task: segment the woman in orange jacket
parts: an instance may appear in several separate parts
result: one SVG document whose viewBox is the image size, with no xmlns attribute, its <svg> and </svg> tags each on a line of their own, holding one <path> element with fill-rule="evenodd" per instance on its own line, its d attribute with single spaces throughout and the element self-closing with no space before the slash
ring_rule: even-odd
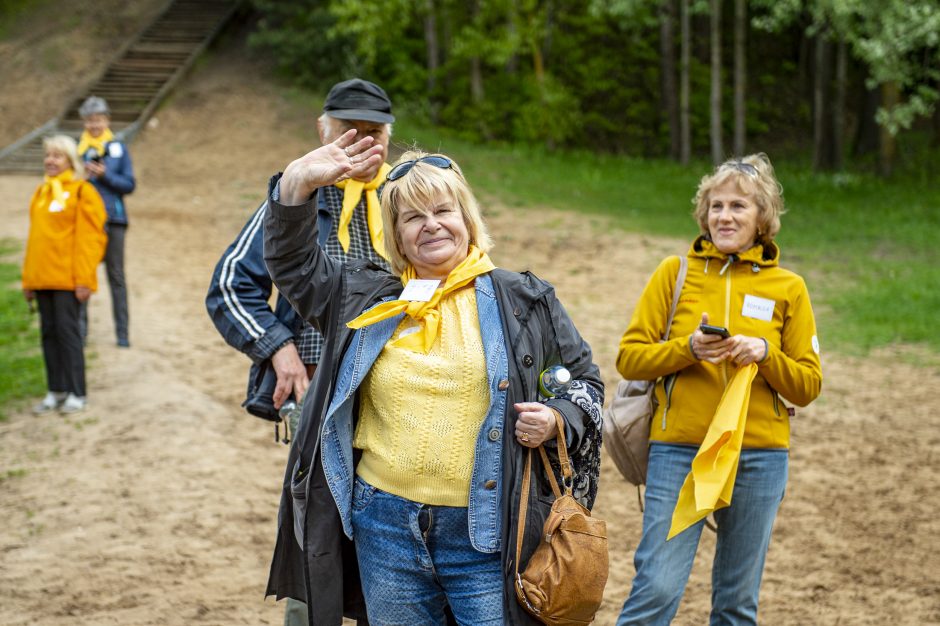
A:
<svg viewBox="0 0 940 626">
<path fill-rule="evenodd" d="M 718 535 L 712 569 L 712 624 L 756 624 L 761 577 L 773 523 L 787 483 L 790 412 L 784 401 L 804 407 L 820 393 L 822 378 L 815 321 L 806 285 L 800 276 L 779 266 L 780 249 L 775 242 L 783 209 L 782 192 L 769 159 L 762 153 L 726 162 L 701 180 L 695 199 L 694 215 L 701 232 L 688 251 L 688 270 L 667 341 L 662 342 L 680 262 L 676 256 L 663 261 L 648 283 L 621 342 L 616 366 L 625 379 L 655 380 L 659 408 L 652 421 L 642 537 L 634 556 L 637 573 L 617 624 L 669 625 L 676 613 L 696 554 L 704 518 L 673 536 L 671 527 L 683 487 L 729 383 L 741 372 L 753 375 L 745 405 L 736 408 L 746 414 L 738 441 L 740 452 L 732 477 L 733 492 L 728 506 L 713 509 Z"/>
<path fill-rule="evenodd" d="M 34 409 L 35 414 L 43 414 L 57 409 L 64 414 L 84 410 L 86 403 L 85 369 L 82 340 L 79 329 L 80 306 L 97 288 L 96 268 L 103 256 L 107 241 L 104 229 L 106 214 L 101 197 L 92 184 L 85 181 L 82 163 L 78 156 L 76 142 L 68 136 L 58 135 L 45 139 L 44 181 L 34 192 L 30 206 L 30 224 L 22 275 L 23 293 L 28 302 L 37 302 L 40 316 L 42 344 L 47 376 L 48 394 Z"/>
</svg>

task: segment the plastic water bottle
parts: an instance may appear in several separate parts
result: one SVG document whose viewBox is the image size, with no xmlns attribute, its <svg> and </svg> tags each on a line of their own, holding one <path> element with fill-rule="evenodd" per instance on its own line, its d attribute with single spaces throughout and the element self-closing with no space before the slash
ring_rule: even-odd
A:
<svg viewBox="0 0 940 626">
<path fill-rule="evenodd" d="M 548 399 L 565 393 L 569 389 L 571 382 L 571 375 L 569 370 L 562 365 L 555 365 L 543 370 L 539 376 L 539 393 Z"/>
</svg>

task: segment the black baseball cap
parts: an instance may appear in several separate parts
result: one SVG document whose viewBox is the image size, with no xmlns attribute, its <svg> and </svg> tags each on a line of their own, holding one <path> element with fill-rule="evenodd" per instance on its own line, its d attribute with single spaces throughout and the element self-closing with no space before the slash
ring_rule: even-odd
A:
<svg viewBox="0 0 940 626">
<path fill-rule="evenodd" d="M 392 123 L 395 119 L 391 112 L 391 102 L 384 90 L 374 83 L 359 78 L 355 78 L 335 84 L 329 92 L 324 103 L 324 112 L 331 117 L 346 120 L 361 120 L 379 123 Z"/>
</svg>

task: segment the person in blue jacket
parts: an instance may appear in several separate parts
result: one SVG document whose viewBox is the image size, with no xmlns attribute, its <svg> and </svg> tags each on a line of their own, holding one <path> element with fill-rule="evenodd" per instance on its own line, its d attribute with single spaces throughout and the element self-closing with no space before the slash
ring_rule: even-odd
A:
<svg viewBox="0 0 940 626">
<path fill-rule="evenodd" d="M 253 361 L 244 406 L 253 414 L 277 420 L 277 409 L 292 397 L 300 404 L 318 363 L 323 347 L 323 336 L 312 326 L 299 317 L 285 298 L 279 295 L 273 309 L 269 302 L 273 284 L 263 261 L 263 220 L 267 205 L 266 201 L 257 209 L 217 263 L 206 298 L 207 311 L 217 329 L 228 344 L 250 357 Z M 385 270 L 389 269 L 383 247 L 379 199 L 389 167 L 385 162 L 394 119 L 391 102 L 384 90 L 374 83 L 356 78 L 335 84 L 327 95 L 322 115 L 317 120 L 318 137 L 323 144 L 332 143 L 352 128 L 361 136 L 370 135 L 381 149 L 381 160 L 355 177 L 324 189 L 318 196 L 317 212 L 319 243 L 332 257 L 340 260 L 359 258 L 369 260 Z M 289 599 L 285 619 L 288 626 L 308 623 L 304 603 Z M 284 427 L 293 429 L 298 424 L 290 423 Z M 274 389 L 266 388 L 273 379 Z"/>
<path fill-rule="evenodd" d="M 124 196 L 133 192 L 136 185 L 131 158 L 126 145 L 115 137 L 110 128 L 110 110 L 107 103 L 103 98 L 92 96 L 85 100 L 78 110 L 85 126 L 77 150 L 84 163 L 86 176 L 102 197 L 108 216 L 106 226 L 108 242 L 104 259 L 112 298 L 112 307 L 117 345 L 126 348 L 129 344 L 127 289 L 124 266 L 125 237 L 128 221 Z M 82 308 L 81 329 L 83 340 L 87 335 L 87 309 Z"/>
</svg>

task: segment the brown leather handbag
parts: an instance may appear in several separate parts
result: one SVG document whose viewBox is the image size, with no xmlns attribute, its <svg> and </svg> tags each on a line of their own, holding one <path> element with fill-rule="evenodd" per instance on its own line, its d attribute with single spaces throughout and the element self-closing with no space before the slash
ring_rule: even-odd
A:
<svg viewBox="0 0 940 626">
<path fill-rule="evenodd" d="M 549 515 L 544 524 L 541 541 L 529 560 L 524 572 L 519 573 L 519 568 L 531 481 L 532 449 L 528 450 L 523 479 L 516 544 L 515 587 L 517 598 L 523 608 L 542 623 L 554 626 L 571 626 L 591 623 L 601 603 L 608 576 L 609 561 L 605 522 L 596 518 L 572 496 L 571 480 L 572 471 L 567 452 L 562 418 L 556 414 L 558 422 L 558 452 L 565 489 L 562 495 L 543 445 L 538 448 L 542 462 L 556 498 Z"/>
</svg>

